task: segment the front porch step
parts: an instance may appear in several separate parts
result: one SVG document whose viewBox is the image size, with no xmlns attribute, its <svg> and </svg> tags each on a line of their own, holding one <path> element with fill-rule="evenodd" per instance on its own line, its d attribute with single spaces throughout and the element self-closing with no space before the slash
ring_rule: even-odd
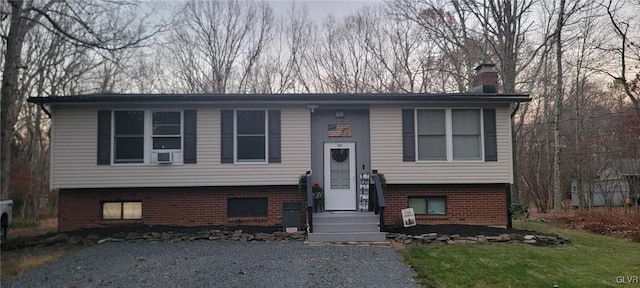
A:
<svg viewBox="0 0 640 288">
<path fill-rule="evenodd" d="M 374 214 L 374 212 L 323 212 L 321 213 L 314 213 L 313 218 L 314 224 L 337 223 L 379 223 L 379 216 Z"/>
<path fill-rule="evenodd" d="M 379 230 L 377 221 L 374 223 L 314 223 L 313 230 L 315 234 L 315 232 L 322 233 L 332 233 L 355 232 L 378 232 Z"/>
<path fill-rule="evenodd" d="M 385 233 L 379 232 L 355 232 L 333 233 L 321 233 L 316 232 L 308 234 L 308 241 L 315 242 L 382 242 L 386 241 Z"/>
<path fill-rule="evenodd" d="M 379 232 L 379 216 L 371 212 L 357 212 L 326 212 L 313 214 L 313 232 L 308 235 L 308 241 L 319 242 L 382 242 L 386 241 L 385 233 Z"/>
</svg>

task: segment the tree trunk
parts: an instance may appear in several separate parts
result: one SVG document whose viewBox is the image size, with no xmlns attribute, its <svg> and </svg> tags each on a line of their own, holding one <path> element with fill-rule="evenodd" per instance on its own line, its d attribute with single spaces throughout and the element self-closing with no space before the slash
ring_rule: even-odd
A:
<svg viewBox="0 0 640 288">
<path fill-rule="evenodd" d="M 565 0 L 561 0 L 559 10 L 556 29 L 556 62 L 557 66 L 556 87 L 554 122 L 554 151 L 553 164 L 554 202 L 554 212 L 558 213 L 562 211 L 562 201 L 563 195 L 561 186 L 560 143 L 561 134 L 560 133 L 560 120 L 562 112 L 563 92 L 563 87 L 562 52 L 562 29 L 564 18 L 564 14 Z"/>
<path fill-rule="evenodd" d="M 9 1 L 11 8 L 11 16 L 9 32 L 6 38 L 6 48 L 2 82 L 0 90 L 0 161 L 0 199 L 7 199 L 9 194 L 11 151 L 11 144 L 20 105 L 17 102 L 19 98 L 18 75 L 19 77 L 19 66 L 21 62 L 21 53 L 26 32 L 22 19 L 23 1 Z"/>
</svg>

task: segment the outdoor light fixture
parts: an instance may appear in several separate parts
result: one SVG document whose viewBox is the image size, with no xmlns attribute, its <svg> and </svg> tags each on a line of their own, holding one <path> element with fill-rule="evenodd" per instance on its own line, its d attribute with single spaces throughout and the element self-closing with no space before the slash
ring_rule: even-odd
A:
<svg viewBox="0 0 640 288">
<path fill-rule="evenodd" d="M 318 109 L 318 105 L 314 104 L 308 104 L 307 106 L 311 111 L 312 114 L 317 107 Z"/>
</svg>

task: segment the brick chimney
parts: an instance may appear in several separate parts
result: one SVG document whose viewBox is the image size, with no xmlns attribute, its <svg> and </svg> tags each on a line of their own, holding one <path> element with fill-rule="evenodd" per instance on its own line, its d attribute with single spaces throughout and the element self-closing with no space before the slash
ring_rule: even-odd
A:
<svg viewBox="0 0 640 288">
<path fill-rule="evenodd" d="M 477 93 L 498 93 L 498 73 L 496 69 L 496 65 L 488 63 L 482 63 L 474 69 L 476 73 L 474 76 L 473 87 L 472 92 Z"/>
</svg>

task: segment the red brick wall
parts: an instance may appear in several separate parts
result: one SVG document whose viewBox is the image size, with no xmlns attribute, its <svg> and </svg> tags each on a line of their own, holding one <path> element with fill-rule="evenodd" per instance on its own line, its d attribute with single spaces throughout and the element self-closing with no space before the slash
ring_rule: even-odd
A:
<svg viewBox="0 0 640 288">
<path fill-rule="evenodd" d="M 182 226 L 233 225 L 274 226 L 281 224 L 283 202 L 301 202 L 301 223 L 306 223 L 306 199 L 304 194 L 297 191 L 297 186 L 249 186 L 247 187 L 195 187 L 161 188 L 120 188 L 98 189 L 59 189 L 59 208 L 58 227 L 59 231 L 71 231 L 79 228 L 100 227 L 119 225 L 159 225 Z M 227 218 L 227 198 L 268 198 L 268 217 L 236 218 Z M 142 220 L 103 220 L 101 203 L 105 201 L 142 201 Z"/>
<path fill-rule="evenodd" d="M 507 226 L 507 219 L 506 188 L 505 184 L 474 184 L 472 185 L 387 185 L 385 192 L 386 207 L 385 212 L 385 225 L 402 225 L 401 209 L 408 208 L 408 197 L 442 196 L 446 197 L 446 215 L 416 215 L 417 224 L 467 224 L 474 225 Z"/>
</svg>

